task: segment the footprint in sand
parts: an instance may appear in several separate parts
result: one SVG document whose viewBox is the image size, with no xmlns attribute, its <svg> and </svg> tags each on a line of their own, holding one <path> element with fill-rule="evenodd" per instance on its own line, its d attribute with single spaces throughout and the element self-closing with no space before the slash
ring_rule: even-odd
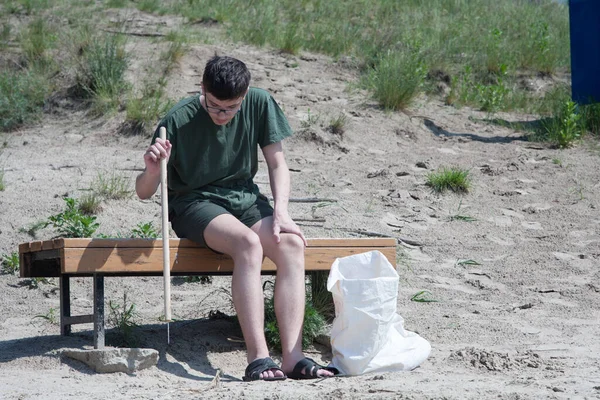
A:
<svg viewBox="0 0 600 400">
<path fill-rule="evenodd" d="M 497 226 L 502 227 L 510 227 L 512 224 L 512 220 L 510 217 L 504 216 L 496 216 L 498 217 L 494 217 L 488 218 L 488 221 L 493 223 Z"/>
<path fill-rule="evenodd" d="M 538 222 L 522 221 L 521 224 L 522 227 L 526 229 L 533 230 L 541 230 L 543 229 L 540 223 Z"/>
<path fill-rule="evenodd" d="M 512 239 L 508 238 L 506 238 L 504 239 L 493 236 L 486 236 L 486 240 L 487 239 L 490 241 L 499 245 L 506 246 L 513 246 L 516 244 L 515 243 Z"/>
</svg>

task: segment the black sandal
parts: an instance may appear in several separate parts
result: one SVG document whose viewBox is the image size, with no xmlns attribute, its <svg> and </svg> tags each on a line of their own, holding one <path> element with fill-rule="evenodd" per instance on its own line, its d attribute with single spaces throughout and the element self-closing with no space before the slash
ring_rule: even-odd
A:
<svg viewBox="0 0 600 400">
<path fill-rule="evenodd" d="M 317 375 L 318 370 L 323 369 L 331 372 L 335 375 L 341 374 L 339 370 L 333 367 L 326 367 L 319 364 L 310 358 L 304 358 L 298 362 L 295 366 L 293 370 L 288 376 L 288 378 L 301 380 L 302 379 L 307 379 L 328 378 L 328 376 L 321 376 Z"/>
<path fill-rule="evenodd" d="M 267 381 L 276 381 L 285 380 L 287 377 L 284 372 L 284 376 L 280 377 L 266 378 L 262 378 L 260 374 L 271 369 L 275 369 L 283 372 L 279 366 L 269 357 L 266 358 L 258 359 L 252 362 L 247 366 L 243 380 L 247 382 L 250 381 L 262 380 Z"/>
</svg>

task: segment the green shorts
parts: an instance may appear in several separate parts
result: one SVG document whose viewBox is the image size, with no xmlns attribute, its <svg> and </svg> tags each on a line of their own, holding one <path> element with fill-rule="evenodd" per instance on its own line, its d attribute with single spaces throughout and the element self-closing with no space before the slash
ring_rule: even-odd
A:
<svg viewBox="0 0 600 400">
<path fill-rule="evenodd" d="M 229 214 L 235 217 L 246 226 L 251 227 L 259 221 L 273 215 L 273 209 L 266 198 L 263 196 L 259 196 L 253 205 L 241 213 L 234 212 L 212 202 L 205 200 L 197 201 L 190 204 L 183 213 L 171 216 L 171 224 L 173 229 L 179 238 L 186 238 L 208 248 L 204 239 L 204 231 L 210 222 L 216 217 L 222 214 Z"/>
</svg>

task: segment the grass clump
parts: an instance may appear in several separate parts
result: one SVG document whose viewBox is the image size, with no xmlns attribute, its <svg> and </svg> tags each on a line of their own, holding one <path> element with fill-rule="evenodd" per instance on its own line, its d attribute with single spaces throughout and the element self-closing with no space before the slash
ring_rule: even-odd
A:
<svg viewBox="0 0 600 400">
<path fill-rule="evenodd" d="M 143 87 L 141 95 L 128 101 L 126 107 L 126 118 L 125 123 L 121 130 L 123 132 L 127 131 L 132 134 L 144 134 L 149 135 L 152 129 L 160 118 L 173 106 L 173 102 L 165 98 L 164 86 L 160 85 L 156 87 L 150 84 L 147 84 Z"/>
<path fill-rule="evenodd" d="M 92 237 L 99 226 L 95 216 L 85 215 L 78 208 L 77 200 L 70 198 L 65 198 L 66 207 L 65 210 L 55 215 L 49 217 L 47 221 L 44 223 L 44 227 L 51 226 L 56 230 L 60 237 L 75 238 L 83 238 Z"/>
<path fill-rule="evenodd" d="M 313 306 L 309 296 L 305 306 L 302 337 L 302 348 L 305 349 L 313 343 L 314 339 L 324 331 L 326 323 L 325 319 Z M 264 325 L 266 341 L 269 346 L 277 350 L 281 351 L 281 343 L 280 336 L 275 313 L 274 300 L 274 296 L 265 296 L 265 321 Z M 266 284 L 271 282 L 266 282 Z"/>
<path fill-rule="evenodd" d="M 4 191 L 5 190 L 4 175 L 4 170 L 0 170 L 0 191 Z"/>
<path fill-rule="evenodd" d="M 42 109 L 45 99 L 51 91 L 51 87 L 44 75 L 33 70 L 23 70 L 19 71 L 4 71 L 0 72 L 0 130 L 4 131 L 8 131 L 27 123 L 36 121 Z"/>
<path fill-rule="evenodd" d="M 584 132 L 584 127 L 581 120 L 581 114 L 578 112 L 576 103 L 570 100 L 566 100 L 559 108 L 555 116 L 546 120 L 542 124 L 542 138 L 555 144 L 560 148 L 567 148 L 572 146 L 575 142 L 581 138 Z"/>
<path fill-rule="evenodd" d="M 427 177 L 426 185 L 431 187 L 434 192 L 438 193 L 442 193 L 448 190 L 457 193 L 467 193 L 469 190 L 471 185 L 469 175 L 469 171 L 455 167 L 447 168 L 445 167 L 437 171 L 429 173 Z"/>
<path fill-rule="evenodd" d="M 328 128 L 330 132 L 336 135 L 343 135 L 345 132 L 348 119 L 348 118 L 344 113 L 340 113 L 337 117 L 332 118 L 329 124 Z"/>
<path fill-rule="evenodd" d="M 172 31 L 167 34 L 165 38 L 169 43 L 167 50 L 161 54 L 161 60 L 165 63 L 164 72 L 165 77 L 174 68 L 185 54 L 187 50 L 188 37 L 185 33 L 176 31 Z"/>
<path fill-rule="evenodd" d="M 13 275 L 19 272 L 20 266 L 19 254 L 17 252 L 13 252 L 10 254 L 3 254 L 0 260 L 1 260 L 2 274 L 8 274 Z"/>
<path fill-rule="evenodd" d="M 92 184 L 92 189 L 94 193 L 106 199 L 116 200 L 125 199 L 131 196 L 132 192 L 129 179 L 125 176 L 117 173 L 114 171 L 108 175 L 101 173 L 98 174 L 96 179 Z"/>
<path fill-rule="evenodd" d="M 34 319 L 37 318 L 42 319 L 53 325 L 57 325 L 58 323 L 58 317 L 55 308 L 50 308 L 48 312 L 45 314 L 39 314 L 33 317 Z"/>
<path fill-rule="evenodd" d="M 382 57 L 368 74 L 365 80 L 365 85 L 372 90 L 374 98 L 378 101 L 381 106 L 389 110 L 402 110 L 407 108 L 412 102 L 415 96 L 419 94 L 427 75 L 427 68 L 422 57 L 417 49 L 413 50 L 400 52 L 396 51 L 388 53 Z"/>
<path fill-rule="evenodd" d="M 92 192 L 82 196 L 79 200 L 78 207 L 80 212 L 86 215 L 93 215 L 98 213 L 102 209 L 101 204 L 101 200 L 97 194 Z"/>
<path fill-rule="evenodd" d="M 123 347 L 137 347 L 139 340 L 135 334 L 135 330 L 138 326 L 135 320 L 138 318 L 138 314 L 135 309 L 135 303 L 128 304 L 126 292 L 123 295 L 123 303 L 120 304 L 109 299 L 109 312 L 108 321 L 109 325 L 116 329 L 118 340 Z"/>
<path fill-rule="evenodd" d="M 51 59 L 47 53 L 53 46 L 56 39 L 56 34 L 54 30 L 45 19 L 41 17 L 37 17 L 28 25 L 27 29 L 22 32 L 20 36 L 21 47 L 26 61 L 29 65 L 48 65 L 52 62 Z"/>
<path fill-rule="evenodd" d="M 111 35 L 98 38 L 92 41 L 83 49 L 77 73 L 77 86 L 92 99 L 93 109 L 97 114 L 103 114 L 117 108 L 120 103 L 120 95 L 128 90 L 128 85 L 125 80 L 125 74 L 128 64 L 128 59 L 124 49 L 124 42 L 117 35 Z"/>
</svg>

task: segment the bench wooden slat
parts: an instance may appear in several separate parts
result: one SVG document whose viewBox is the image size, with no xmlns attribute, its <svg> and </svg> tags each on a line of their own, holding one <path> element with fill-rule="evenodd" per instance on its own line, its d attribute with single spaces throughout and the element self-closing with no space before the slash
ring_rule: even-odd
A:
<svg viewBox="0 0 600 400">
<path fill-rule="evenodd" d="M 21 277 L 53 277 L 63 275 L 92 275 L 96 273 L 111 275 L 162 275 L 162 240 L 146 239 L 56 239 L 50 241 L 25 243 L 19 246 L 21 264 Z M 396 241 L 392 238 L 354 238 L 342 239 L 318 238 L 309 240 L 305 253 L 305 271 L 328 271 L 336 258 L 377 250 L 381 251 L 388 259 L 392 265 L 396 265 Z M 232 260 L 226 255 L 217 254 L 186 239 L 170 239 L 171 274 L 230 274 L 233 270 Z M 262 272 L 269 273 L 276 271 L 276 267 L 269 259 L 265 259 L 262 266 Z"/>
<path fill-rule="evenodd" d="M 120 248 L 116 249 L 98 248 L 65 248 L 62 269 L 62 274 L 90 274 L 95 273 L 116 274 L 153 274 L 162 275 L 163 269 L 162 263 L 163 257 L 162 248 Z M 231 273 L 233 269 L 233 263 L 230 257 L 218 254 L 203 248 L 181 248 L 170 250 L 171 273 Z M 305 255 L 305 267 L 307 271 L 329 270 L 335 258 L 366 252 L 374 249 L 369 247 L 316 247 L 307 249 Z M 395 265 L 395 248 L 383 248 L 379 250 Z M 276 271 L 276 267 L 269 259 L 264 260 L 261 271 L 268 272 Z"/>
<path fill-rule="evenodd" d="M 61 238 L 58 239 L 25 243 L 19 245 L 19 252 L 22 253 L 53 249 L 69 248 L 162 248 L 162 239 L 139 239 L 125 238 L 121 239 L 77 238 Z M 386 247 L 395 246 L 395 240 L 392 238 L 347 238 L 343 239 L 335 238 L 314 238 L 312 239 L 307 239 L 308 247 L 374 247 Z M 171 248 L 202 248 L 201 246 L 187 239 L 170 239 L 169 243 Z"/>
</svg>

